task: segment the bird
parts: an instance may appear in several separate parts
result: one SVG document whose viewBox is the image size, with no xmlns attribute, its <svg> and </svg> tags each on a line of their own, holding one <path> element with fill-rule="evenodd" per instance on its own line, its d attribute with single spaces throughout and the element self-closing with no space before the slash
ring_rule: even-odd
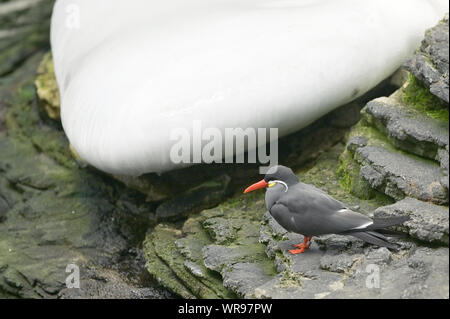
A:
<svg viewBox="0 0 450 319">
<path fill-rule="evenodd" d="M 328 234 L 350 235 L 371 244 L 392 249 L 398 249 L 398 245 L 389 241 L 385 234 L 394 234 L 396 233 L 384 228 L 401 224 L 409 219 L 408 215 L 385 218 L 372 218 L 354 211 L 344 204 L 313 185 L 302 183 L 291 169 L 282 165 L 277 165 L 269 168 L 263 179 L 246 188 L 244 194 L 255 190 L 266 188 L 265 200 L 266 208 L 277 222 L 288 231 L 301 234 L 305 237 L 303 243 L 293 245 L 298 249 L 288 250 L 292 254 L 304 253 L 309 247 L 312 237 Z"/>
<path fill-rule="evenodd" d="M 158 1 L 137 0 L 57 0 L 54 6 L 51 23 L 51 47 L 55 72 L 61 99 L 61 119 L 63 128 L 73 148 L 81 159 L 97 169 L 116 175 L 137 176 L 148 173 L 162 173 L 192 165 L 197 161 L 173 161 L 172 148 L 180 139 L 177 134 L 180 130 L 188 132 L 190 137 L 195 136 L 195 122 L 200 121 L 203 128 L 219 129 L 223 137 L 227 128 L 277 128 L 279 137 L 298 131 L 335 109 L 363 95 L 394 73 L 419 46 L 426 30 L 439 22 L 449 8 L 446 0 L 171 0 Z M 222 150 L 223 140 L 201 135 L 189 146 L 214 144 L 214 149 Z M 234 155 L 243 154 L 246 150 L 234 150 Z"/>
</svg>

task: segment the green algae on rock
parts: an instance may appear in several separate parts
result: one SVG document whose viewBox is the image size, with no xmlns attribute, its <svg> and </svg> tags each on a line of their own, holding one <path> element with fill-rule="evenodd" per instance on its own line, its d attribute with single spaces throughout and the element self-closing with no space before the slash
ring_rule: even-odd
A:
<svg viewBox="0 0 450 319">
<path fill-rule="evenodd" d="M 369 102 L 363 110 L 363 117 L 367 123 L 381 132 L 386 135 L 389 140 L 395 147 L 408 152 L 434 160 L 436 160 L 439 149 L 444 148 L 448 145 L 449 135 L 449 122 L 435 119 L 426 115 L 407 104 L 397 103 L 397 101 L 391 98 L 382 97 Z"/>
<path fill-rule="evenodd" d="M 142 240 L 146 230 L 152 222 L 155 207 L 145 202 L 145 198 L 132 193 L 115 181 L 87 169 L 80 169 L 70 153 L 69 144 L 58 123 L 41 118 L 36 99 L 35 76 L 36 69 L 48 48 L 48 20 L 53 1 L 34 1 L 35 7 L 17 13 L 18 20 L 14 20 L 9 23 L 22 23 L 28 30 L 0 41 L 1 54 L 0 63 L 0 167 L 0 297 L 12 298 L 97 298 L 101 297 L 118 298 L 154 298 L 167 297 L 164 291 L 157 289 L 145 271 L 143 259 L 139 255 L 137 246 Z M 76 264 L 80 269 L 81 288 L 76 293 L 66 287 L 65 280 L 68 275 L 65 268 L 70 264 Z M 20 54 L 13 58 L 7 57 L 12 51 L 3 49 L 6 42 L 21 45 Z M 28 36 L 21 37 L 29 32 L 39 32 L 39 37 L 32 41 Z M 39 18 L 28 16 L 32 10 Z M 46 42 L 40 46 L 35 40 Z M 34 31 L 33 23 L 39 24 Z M 33 43 L 19 43 L 23 40 Z M 1 26 L 5 23 L 2 16 Z M 2 63 L 13 63 L 6 66 Z"/>
<path fill-rule="evenodd" d="M 181 290 L 171 276 L 152 266 L 156 258 L 162 259 L 175 274 L 177 279 L 183 282 L 193 296 L 200 298 L 208 297 L 213 298 L 234 298 L 237 294 L 244 295 L 248 292 L 237 289 L 233 292 L 227 288 L 235 287 L 231 280 L 225 287 L 218 273 L 225 274 L 230 272 L 233 265 L 238 262 L 249 262 L 264 258 L 264 246 L 258 243 L 260 211 L 252 210 L 246 212 L 241 211 L 243 201 L 230 199 L 227 205 L 220 205 L 216 208 L 207 210 L 191 217 L 180 227 L 163 225 L 158 225 L 147 237 L 144 249 L 147 253 L 148 248 L 155 250 L 155 255 L 146 253 L 149 264 L 147 268 L 151 274 L 170 290 L 176 292 Z M 224 241 L 222 232 L 223 228 L 231 229 L 234 235 L 229 237 Z M 227 251 L 225 255 L 217 253 L 220 251 Z M 173 242 L 162 240 L 169 237 Z M 248 203 L 248 198 L 243 200 Z M 266 264 L 270 269 L 270 263 Z"/>
<path fill-rule="evenodd" d="M 429 90 L 415 77 L 412 75 L 410 75 L 410 79 L 404 86 L 401 96 L 402 101 L 417 110 L 432 118 L 448 122 L 449 120 L 449 114 L 448 103 L 445 107 L 445 103 L 440 100 L 435 96 L 431 94 Z"/>
<path fill-rule="evenodd" d="M 233 294 L 224 288 L 217 276 L 198 262 L 195 255 L 191 255 L 186 261 L 183 255 L 183 251 L 176 246 L 184 247 L 184 251 L 188 250 L 191 244 L 200 245 L 198 252 L 201 252 L 202 242 L 201 233 L 198 233 L 193 243 L 182 237 L 182 232 L 175 227 L 167 224 L 160 224 L 148 235 L 144 245 L 144 252 L 147 259 L 147 271 L 164 286 L 171 291 L 185 298 L 232 298 Z M 185 240 L 179 242 L 182 238 Z"/>
<path fill-rule="evenodd" d="M 446 103 L 448 109 L 449 97 L 449 19 L 448 14 L 434 27 L 425 32 L 425 36 L 420 47 L 414 56 L 405 63 L 405 67 L 427 87 L 427 91 Z"/>
<path fill-rule="evenodd" d="M 342 178 L 342 184 L 348 189 L 361 196 L 371 197 L 373 193 L 370 188 L 397 200 L 410 196 L 422 200 L 444 205 L 448 203 L 448 185 L 444 182 L 446 174 L 446 152 L 448 148 L 448 122 L 434 119 L 418 111 L 410 104 L 405 104 L 401 97 L 408 83 L 388 97 L 381 97 L 370 102 L 362 109 L 362 120 L 352 128 L 348 138 L 347 150 L 341 155 L 341 165 L 338 171 Z"/>
<path fill-rule="evenodd" d="M 59 89 L 55 78 L 53 60 L 51 54 L 47 53 L 44 57 L 42 61 L 37 70 L 37 76 L 35 82 L 37 94 L 40 103 L 44 109 L 46 113 L 51 119 L 58 120 L 60 119 L 60 100 Z"/>
<path fill-rule="evenodd" d="M 75 168 L 69 169 L 60 165 L 45 154 L 37 152 L 33 146 L 4 136 L 0 141 L 0 194 L 9 203 L 5 218 L 0 227 L 0 291 L 9 296 L 24 298 L 56 298 L 65 288 L 66 268 L 67 264 L 77 264 L 82 271 L 95 265 L 100 269 L 112 268 L 116 258 L 129 249 L 127 242 L 114 225 L 104 221 L 120 216 L 118 204 L 111 201 L 111 186 L 88 173 L 83 173 Z M 117 278 L 122 277 L 118 272 L 110 269 L 110 273 Z M 90 279 L 82 275 L 81 284 Z M 18 161 L 16 156 L 21 156 L 22 160 Z M 128 287 L 130 293 L 135 287 Z M 88 295 L 93 293 L 82 289 Z"/>
</svg>

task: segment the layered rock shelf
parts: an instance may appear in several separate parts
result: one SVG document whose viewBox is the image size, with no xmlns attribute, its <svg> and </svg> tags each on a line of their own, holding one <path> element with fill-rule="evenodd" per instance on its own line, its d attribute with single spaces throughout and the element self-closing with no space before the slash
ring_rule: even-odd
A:
<svg viewBox="0 0 450 319">
<path fill-rule="evenodd" d="M 394 215 L 399 212 L 410 214 L 413 218 L 406 226 L 404 231 L 423 241 L 437 243 L 438 247 L 425 245 L 407 238 L 401 238 L 394 240 L 402 247 L 397 251 L 367 245 L 356 239 L 348 236 L 330 235 L 314 238 L 310 249 L 304 254 L 292 255 L 287 251 L 303 240 L 301 235 L 286 232 L 265 210 L 263 193 L 234 197 L 215 208 L 206 210 L 189 218 L 182 224 L 160 224 L 148 235 L 144 244 L 148 271 L 169 289 L 175 293 L 187 298 L 230 298 L 234 297 L 259 298 L 393 298 L 447 297 L 449 286 L 445 283 L 448 276 L 448 209 L 416 200 L 404 200 L 394 204 L 391 198 L 380 196 L 365 201 L 349 194 L 341 187 L 336 171 L 339 165 L 338 158 L 345 146 L 339 144 L 318 158 L 310 168 L 298 171 L 298 175 L 303 181 L 317 185 L 355 209 L 370 215 L 374 210 L 376 216 Z M 379 267 L 383 278 L 379 289 L 368 289 L 365 282 L 372 265 Z M 424 215 L 418 212 L 423 209 L 427 209 Z"/>
</svg>

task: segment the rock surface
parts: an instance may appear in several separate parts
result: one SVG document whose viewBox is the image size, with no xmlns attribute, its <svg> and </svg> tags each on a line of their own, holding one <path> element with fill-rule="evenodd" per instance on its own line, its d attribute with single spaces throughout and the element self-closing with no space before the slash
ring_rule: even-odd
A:
<svg viewBox="0 0 450 319">
<path fill-rule="evenodd" d="M 151 220 L 149 207 L 140 199 L 110 181 L 99 179 L 95 173 L 79 170 L 75 163 L 70 167 L 65 167 L 50 156 L 37 150 L 31 142 L 26 142 L 20 134 L 24 133 L 19 127 L 13 128 L 20 121 L 13 113 L 18 110 L 13 107 L 8 114 L 8 138 L 0 136 L 0 195 L 2 207 L 2 220 L 0 224 L 0 290 L 3 296 L 51 298 L 55 297 L 74 296 L 65 289 L 66 266 L 75 263 L 81 270 L 81 287 L 74 295 L 94 297 L 151 297 L 165 296 L 162 292 L 153 288 L 150 280 L 142 270 L 143 262 L 137 263 L 134 269 L 128 265 L 136 256 L 129 252 L 139 239 L 139 227 L 144 233 Z M 46 142 L 58 144 L 64 137 L 55 135 L 53 140 L 47 136 Z M 21 94 L 32 98 L 32 87 L 30 83 Z M 32 118 L 37 115 L 35 110 L 30 109 L 28 115 Z M 102 279 L 99 273 L 104 273 L 109 280 Z M 32 124 L 26 118 L 20 124 Z M 132 283 L 128 277 L 133 278 L 137 282 Z M 138 293 L 144 288 L 146 293 Z M 37 126 L 36 130 L 46 128 Z M 67 164 L 72 161 L 67 157 Z M 113 194 L 123 194 L 118 197 Z"/>
<path fill-rule="evenodd" d="M 346 152 L 341 156 L 342 166 L 341 175 L 346 182 L 347 188 L 355 193 L 363 193 L 369 191 L 369 197 L 374 195 L 372 189 L 398 200 L 408 197 L 412 197 L 440 205 L 448 205 L 448 149 L 449 141 L 448 130 L 449 126 L 448 117 L 448 109 L 439 103 L 438 109 L 430 108 L 435 98 L 429 92 L 417 83 L 417 79 L 411 77 L 402 87 L 389 97 L 378 98 L 368 103 L 362 111 L 362 120 L 351 130 Z"/>
<path fill-rule="evenodd" d="M 433 243 L 437 242 L 441 244 L 448 245 L 449 243 L 449 214 L 448 207 L 445 207 L 436 205 L 411 198 L 406 198 L 392 205 L 381 207 L 374 211 L 374 217 L 380 217 L 403 216 L 410 216 L 410 220 L 404 223 L 404 227 L 411 236 L 421 240 Z"/>
<path fill-rule="evenodd" d="M 430 29 L 426 32 L 425 37 L 420 48 L 414 57 L 406 62 L 405 66 L 413 75 L 428 86 L 430 90 L 430 92 L 448 104 L 449 102 L 449 24 L 448 13 L 445 18 L 436 26 Z"/>
<path fill-rule="evenodd" d="M 385 134 L 396 147 L 405 151 L 434 160 L 438 160 L 438 151 L 448 148 L 449 138 L 449 121 L 434 119 L 416 110 L 389 98 L 383 97 L 374 100 L 368 103 L 364 110 L 366 121 L 370 123 Z"/>
<path fill-rule="evenodd" d="M 397 200 L 410 196 L 426 201 L 430 201 L 439 204 L 448 204 L 448 191 L 440 182 L 442 175 L 439 167 L 440 166 L 399 153 L 394 152 L 382 147 L 369 145 L 356 149 L 355 154 L 355 158 L 361 166 L 360 176 L 367 181 L 374 188 Z"/>
<path fill-rule="evenodd" d="M 37 102 L 34 84 L 38 66 L 48 48 L 48 23 L 53 1 L 2 1 L 0 5 L 0 30 L 14 30 L 0 37 L 0 298 L 166 298 L 172 296 L 150 279 L 144 268 L 145 263 L 139 245 L 147 229 L 154 219 L 155 207 L 145 201 L 145 197 L 136 195 L 117 182 L 88 169 L 81 169 L 71 155 L 67 141 L 58 124 L 42 116 Z M 65 272 L 69 264 L 75 264 L 80 269 L 80 288 L 68 288 L 65 281 L 72 272 Z M 2 11 L 7 6 L 9 19 L 4 19 Z"/>
<path fill-rule="evenodd" d="M 447 298 L 448 294 L 448 247 L 435 248 L 421 247 L 409 240 L 395 239 L 401 248 L 395 251 L 368 245 L 353 237 L 333 235 L 314 238 L 312 246 L 305 254 L 291 255 L 288 251 L 294 243 L 302 242 L 303 236 L 287 232 L 265 212 L 264 196 L 263 192 L 234 197 L 215 208 L 204 211 L 187 219 L 182 225 L 173 224 L 159 225 L 147 237 L 144 248 L 148 262 L 148 269 L 161 283 L 172 291 L 187 297 L 294 298 Z M 358 207 L 361 212 L 369 214 L 379 206 L 391 203 L 388 198 L 379 197 L 371 200 L 362 200 L 348 194 L 340 185 L 335 172 L 339 163 L 337 158 L 343 149 L 343 145 L 338 145 L 331 150 L 323 154 L 309 167 L 298 172 L 298 176 L 305 182 L 312 182 L 352 207 Z M 370 282 L 373 273 L 380 274 L 380 282 Z M 158 262 L 167 268 L 153 266 Z M 175 274 L 177 281 L 172 280 Z M 225 287 L 225 291 L 218 289 Z"/>
<path fill-rule="evenodd" d="M 200 210 L 206 209 L 217 205 L 226 198 L 228 186 L 231 178 L 227 175 L 223 175 L 194 187 L 179 195 L 171 199 L 166 201 L 157 207 L 156 212 L 157 221 L 163 221 L 185 217 L 191 213 Z"/>
</svg>

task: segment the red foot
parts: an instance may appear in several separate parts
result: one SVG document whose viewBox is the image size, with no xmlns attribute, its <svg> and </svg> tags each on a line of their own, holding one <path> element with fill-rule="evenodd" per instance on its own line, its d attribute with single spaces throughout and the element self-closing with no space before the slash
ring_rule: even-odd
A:
<svg viewBox="0 0 450 319">
<path fill-rule="evenodd" d="M 294 247 L 307 249 L 309 246 L 310 245 L 303 243 L 299 243 L 301 244 L 293 244 Z"/>
<path fill-rule="evenodd" d="M 288 251 L 292 254 L 295 254 L 304 253 L 307 248 L 308 250 L 309 246 L 309 241 L 311 240 L 312 236 L 304 236 L 304 242 L 299 244 L 295 244 L 292 246 L 299 248 L 299 249 L 290 250 Z"/>
<path fill-rule="evenodd" d="M 303 253 L 305 252 L 305 248 L 299 248 L 301 249 L 290 250 L 288 251 L 292 254 L 296 254 Z"/>
</svg>

